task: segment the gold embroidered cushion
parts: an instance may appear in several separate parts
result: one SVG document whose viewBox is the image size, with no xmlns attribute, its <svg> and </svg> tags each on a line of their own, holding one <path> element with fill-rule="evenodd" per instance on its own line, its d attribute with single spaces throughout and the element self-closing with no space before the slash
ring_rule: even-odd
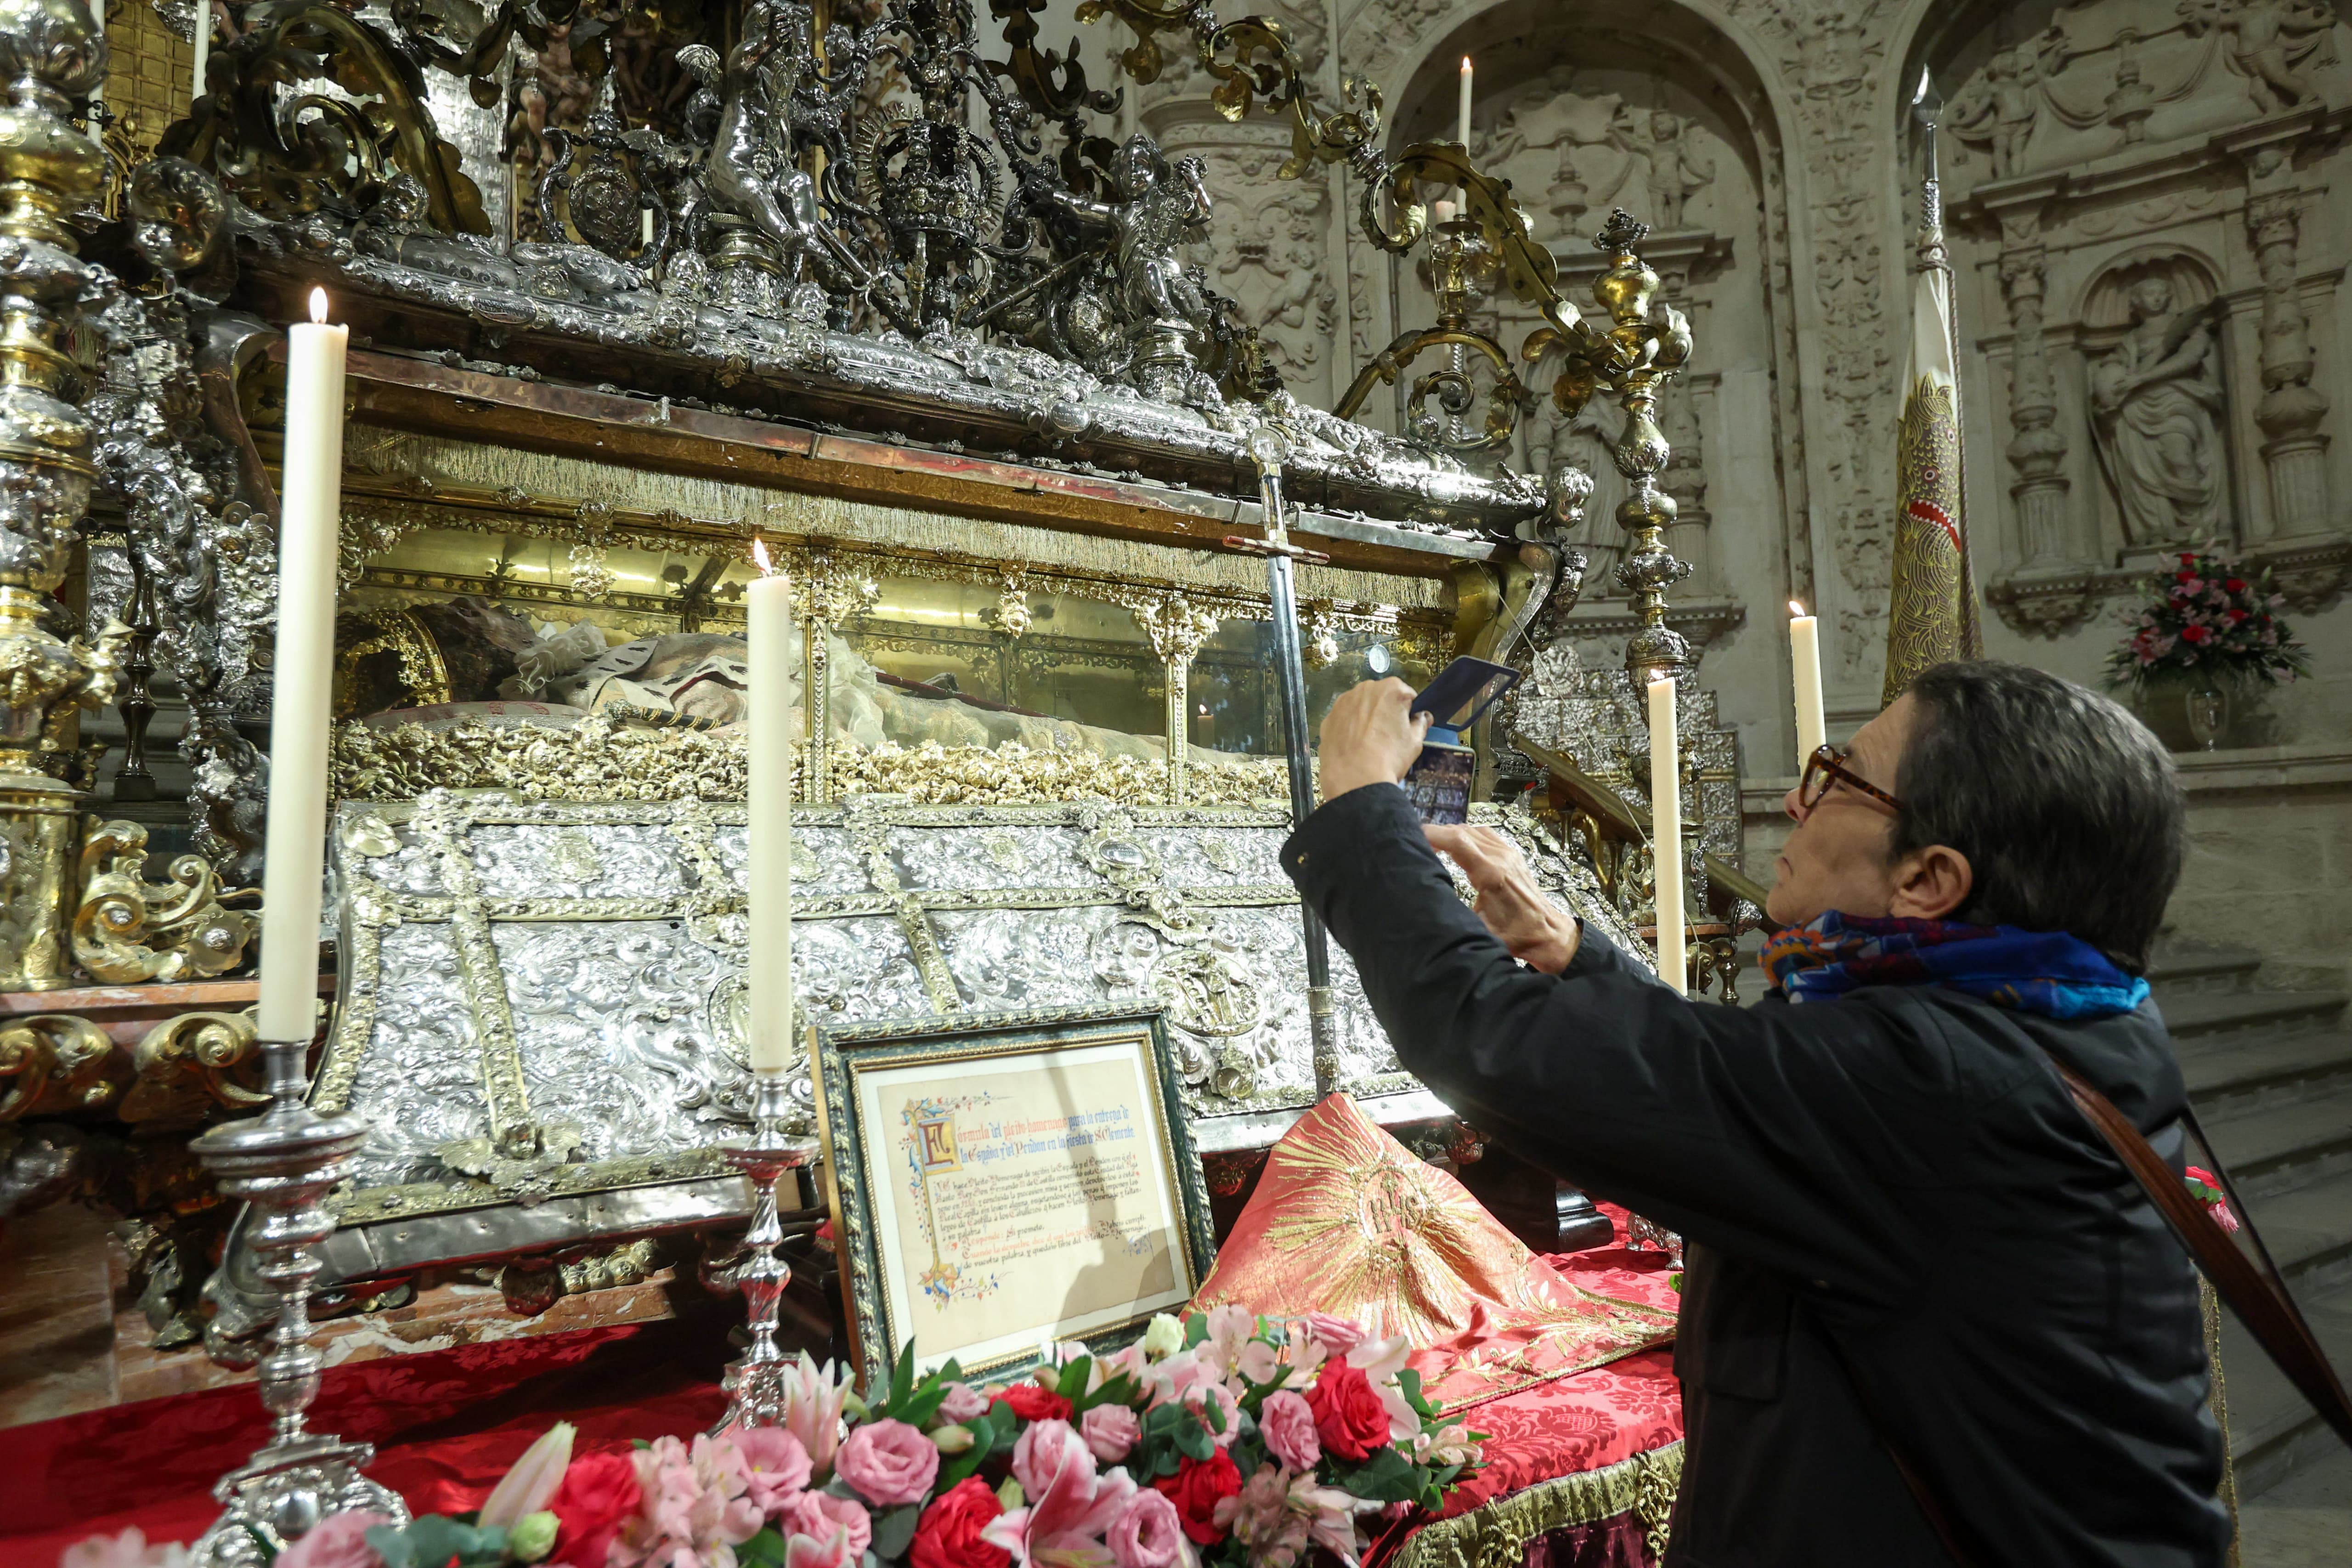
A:
<svg viewBox="0 0 2352 1568">
<path fill-rule="evenodd" d="M 1514 1238 L 1455 1179 L 1418 1159 L 1345 1095 L 1333 1095 L 1311 1110 L 1270 1151 L 1265 1170 L 1193 1302 L 1196 1309 L 1239 1304 L 1265 1316 L 1295 1317 L 1315 1310 L 1353 1320 L 1376 1337 L 1404 1335 L 1429 1398 L 1445 1409 L 1458 1409 L 1606 1363 L 1673 1337 L 1675 1299 L 1662 1275 L 1612 1269 L 1598 1275 L 1601 1291 L 1571 1280 Z"/>
</svg>

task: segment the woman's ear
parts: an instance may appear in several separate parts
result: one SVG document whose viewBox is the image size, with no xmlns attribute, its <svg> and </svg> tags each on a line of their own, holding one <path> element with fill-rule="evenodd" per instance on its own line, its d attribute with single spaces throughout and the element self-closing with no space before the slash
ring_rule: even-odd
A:
<svg viewBox="0 0 2352 1568">
<path fill-rule="evenodd" d="M 1895 868 L 1888 912 L 1895 919 L 1947 920 L 1967 907 L 1973 887 L 1973 870 L 1964 854 L 1948 846 L 1932 845 L 1906 855 Z"/>
</svg>

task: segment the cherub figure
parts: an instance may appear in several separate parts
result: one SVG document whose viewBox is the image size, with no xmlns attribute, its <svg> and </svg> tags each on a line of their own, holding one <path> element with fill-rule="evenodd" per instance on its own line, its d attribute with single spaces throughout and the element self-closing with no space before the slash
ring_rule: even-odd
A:
<svg viewBox="0 0 2352 1568">
<path fill-rule="evenodd" d="M 2038 115 L 2041 67 L 2036 55 L 2022 46 L 1996 51 L 1988 62 L 1984 77 L 1958 96 L 1948 112 L 1946 123 L 1952 132 L 1967 142 L 1990 142 L 1994 175 L 2000 179 L 2023 173 L 2026 148 Z"/>
<path fill-rule="evenodd" d="M 1714 181 L 1714 164 L 1699 155 L 1696 146 L 1696 122 L 1679 120 L 1670 112 L 1659 109 L 1651 115 L 1651 153 L 1652 193 L 1657 226 L 1662 232 L 1685 229 L 1687 198 Z"/>
<path fill-rule="evenodd" d="M 2315 95 L 2315 86 L 2297 68 L 2317 56 L 2324 64 L 2334 58 L 2326 53 L 2336 19 L 2329 0 L 2184 0 L 2179 9 L 2192 37 L 2211 29 L 2231 34 L 2230 58 L 2232 67 L 2247 79 L 2249 91 L 2259 111 L 2270 114 L 2308 100 Z"/>
<path fill-rule="evenodd" d="M 1206 238 L 1211 205 L 1202 160 L 1188 156 L 1171 164 L 1151 137 L 1139 133 L 1130 136 L 1113 159 L 1112 173 L 1116 200 L 1099 203 L 1055 187 L 1042 190 L 1045 198 L 1090 229 L 1108 233 L 1123 303 L 1134 331 L 1154 324 L 1180 326 L 1193 331 L 1205 331 L 1213 312 L 1178 252 L 1182 247 Z"/>
</svg>

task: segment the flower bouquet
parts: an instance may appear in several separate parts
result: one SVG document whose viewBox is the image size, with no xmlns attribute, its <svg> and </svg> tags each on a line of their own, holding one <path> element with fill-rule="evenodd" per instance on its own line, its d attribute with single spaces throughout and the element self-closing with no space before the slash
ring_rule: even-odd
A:
<svg viewBox="0 0 2352 1568">
<path fill-rule="evenodd" d="M 1352 1565 L 1363 1545 L 1365 1515 L 1417 1505 L 1432 1509 L 1478 1459 L 1478 1436 L 1443 1419 L 1423 1396 L 1402 1338 L 1373 1340 L 1355 1322 L 1315 1313 L 1287 1322 L 1223 1306 L 1202 1315 L 1155 1318 L 1140 1340 L 1112 1354 L 1065 1344 L 1035 1373 L 1013 1384 L 972 1384 L 953 1363 L 918 1377 L 909 1346 L 887 1389 L 861 1401 L 842 1374 L 804 1356 L 788 1374 L 781 1424 L 572 1457 L 572 1428 L 560 1425 L 532 1446 L 474 1515 L 423 1517 L 402 1528 L 378 1514 L 338 1514 L 278 1554 L 273 1568 L 478 1568 L 541 1563 L 592 1568 L 1289 1568 L 1316 1546 Z"/>
<path fill-rule="evenodd" d="M 2303 650 L 2278 613 L 2284 598 L 2272 592 L 2267 569 L 2250 580 L 2229 557 L 2210 550 L 2179 552 L 2172 568 L 2148 581 L 2151 601 L 2138 612 L 2130 636 L 2108 658 L 2110 685 L 2129 685 L 2144 693 L 2158 686 L 2185 684 L 2203 689 L 2222 681 L 2275 683 L 2308 673 Z"/>
</svg>

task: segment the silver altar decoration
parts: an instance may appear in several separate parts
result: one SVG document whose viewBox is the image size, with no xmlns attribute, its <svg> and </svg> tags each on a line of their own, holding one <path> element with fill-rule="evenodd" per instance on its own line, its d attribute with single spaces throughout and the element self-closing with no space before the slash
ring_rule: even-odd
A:
<svg viewBox="0 0 2352 1568">
<path fill-rule="evenodd" d="M 751 1133 L 747 1144 L 725 1151 L 725 1160 L 746 1176 L 752 1196 L 751 1221 L 741 1243 L 746 1260 L 732 1272 L 733 1282 L 745 1298 L 750 1339 L 744 1352 L 725 1370 L 721 1386 L 730 1398 L 728 1409 L 712 1430 L 715 1435 L 736 1426 L 753 1427 L 778 1424 L 785 1412 L 782 1380 L 787 1361 L 776 1340 L 782 1296 L 791 1279 L 790 1268 L 778 1250 L 783 1237 L 777 1191 L 779 1178 L 809 1163 L 817 1154 L 815 1141 L 788 1139 L 784 1127 L 793 1107 L 789 1087 L 782 1074 L 765 1073 L 755 1076 Z"/>
<path fill-rule="evenodd" d="M 346 1281 L 603 1236 L 674 1231 L 743 1215 L 743 1188 L 721 1151 L 740 1140 L 753 1110 L 744 1032 L 745 815 L 740 805 L 528 802 L 499 795 L 434 791 L 411 803 L 343 805 L 331 845 L 341 904 L 340 998 L 313 1099 L 321 1112 L 364 1110 L 372 1126 L 333 1204 L 341 1226 L 327 1247 L 327 1277 Z M 1172 1054 L 1202 1151 L 1262 1146 L 1315 1098 L 1298 897 L 1276 860 L 1290 815 L 1279 807 L 916 806 L 888 796 L 794 808 L 794 993 L 809 1016 L 836 1022 L 1137 1001 L 1168 1008 Z M 1449 1114 L 1398 1065 L 1344 953 L 1331 954 L 1337 1084 L 1392 1121 Z M 1479 811 L 1525 849 L 1547 889 L 1633 952 L 1638 940 L 1603 899 L 1592 874 L 1522 812 Z M 788 1132 L 814 1131 L 813 1100 L 804 1064 L 793 1068 Z"/>
<path fill-rule="evenodd" d="M 275 1320 L 258 1370 L 260 1398 L 274 1418 L 269 1442 L 215 1486 L 226 1510 L 191 1549 L 194 1568 L 246 1568 L 265 1563 L 332 1514 L 369 1510 L 404 1525 L 409 1515 L 398 1496 L 360 1473 L 374 1454 L 372 1446 L 306 1430 L 306 1411 L 319 1390 L 322 1358 L 309 1342 L 310 1287 L 323 1266 L 315 1247 L 333 1231 L 335 1219 L 323 1201 L 368 1133 L 365 1119 L 350 1111 L 323 1116 L 304 1103 L 309 1040 L 267 1042 L 263 1047 L 270 1106 L 259 1116 L 221 1124 L 191 1143 L 225 1195 L 250 1205 L 239 1226 L 259 1279 L 274 1296 Z"/>
</svg>

